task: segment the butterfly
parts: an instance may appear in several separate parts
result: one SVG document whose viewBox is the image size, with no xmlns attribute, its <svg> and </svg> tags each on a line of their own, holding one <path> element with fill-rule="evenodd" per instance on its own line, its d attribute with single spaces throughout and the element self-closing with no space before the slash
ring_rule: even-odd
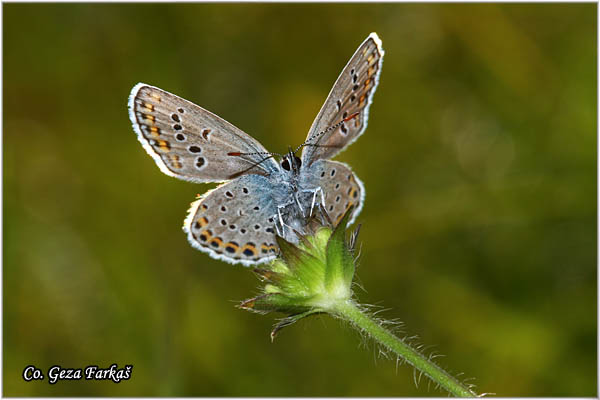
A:
<svg viewBox="0 0 600 400">
<path fill-rule="evenodd" d="M 192 203 L 183 227 L 192 246 L 219 260 L 247 265 L 259 264 L 274 259 L 279 251 L 274 235 L 279 235 L 292 242 L 298 242 L 297 232 L 303 232 L 309 218 L 316 208 L 325 210 L 329 217 L 338 222 L 350 207 L 354 207 L 350 222 L 359 214 L 364 202 L 365 188 L 347 164 L 329 160 L 360 137 L 367 125 L 369 108 L 379 80 L 384 53 L 381 42 L 376 33 L 371 33 L 358 48 L 340 74 L 310 129 L 305 142 L 296 149 L 281 155 L 269 152 L 256 140 L 228 122 L 197 105 L 156 87 L 141 83 L 133 87 L 128 101 L 129 114 L 135 133 L 143 146 L 164 174 L 195 183 L 226 182 L 201 196 Z M 302 148 L 301 157 L 295 154 Z"/>
</svg>

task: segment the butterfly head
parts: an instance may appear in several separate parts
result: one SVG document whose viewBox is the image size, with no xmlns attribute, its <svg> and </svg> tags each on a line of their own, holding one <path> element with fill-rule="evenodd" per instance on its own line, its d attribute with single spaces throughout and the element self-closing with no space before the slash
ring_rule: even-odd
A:
<svg viewBox="0 0 600 400">
<path fill-rule="evenodd" d="M 297 157 L 291 147 L 290 147 L 287 154 L 283 157 L 280 164 L 283 169 L 290 172 L 297 175 L 300 171 L 301 163 L 301 158 Z"/>
</svg>

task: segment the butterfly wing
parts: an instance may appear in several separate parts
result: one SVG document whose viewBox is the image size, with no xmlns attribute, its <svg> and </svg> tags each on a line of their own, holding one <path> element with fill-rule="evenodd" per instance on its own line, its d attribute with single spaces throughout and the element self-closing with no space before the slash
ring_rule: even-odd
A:
<svg viewBox="0 0 600 400">
<path fill-rule="evenodd" d="M 339 76 L 309 131 L 302 155 L 302 163 L 307 166 L 319 159 L 330 159 L 359 137 L 367 126 L 369 107 L 378 83 L 384 54 L 380 40 L 376 33 L 372 33 L 359 47 Z M 346 119 L 349 118 L 334 129 L 326 130 Z"/>
<path fill-rule="evenodd" d="M 265 155 L 266 149 L 257 141 L 225 120 L 190 102 L 161 89 L 140 83 L 133 88 L 129 98 L 129 111 L 131 122 L 140 142 L 165 174 L 193 182 L 215 182 L 227 180 L 243 174 L 267 175 L 279 169 L 274 160 Z M 235 153 L 262 153 L 264 154 L 240 155 Z"/>
<path fill-rule="evenodd" d="M 224 184 L 208 192 L 192 204 L 184 224 L 184 229 L 192 246 L 200 250 L 208 253 L 211 257 L 233 263 L 241 263 L 245 265 L 250 265 L 265 262 L 274 258 L 278 249 L 275 239 L 275 228 L 277 208 L 272 195 L 276 189 L 268 178 L 258 175 L 244 175 L 233 181 Z"/>
<path fill-rule="evenodd" d="M 309 187 L 320 188 L 323 193 L 322 203 L 332 222 L 337 225 L 349 207 L 354 206 L 354 210 L 349 222 L 349 226 L 361 211 L 364 201 L 365 191 L 363 183 L 357 178 L 348 165 L 340 162 L 328 160 L 317 160 L 307 171 L 305 185 Z"/>
</svg>

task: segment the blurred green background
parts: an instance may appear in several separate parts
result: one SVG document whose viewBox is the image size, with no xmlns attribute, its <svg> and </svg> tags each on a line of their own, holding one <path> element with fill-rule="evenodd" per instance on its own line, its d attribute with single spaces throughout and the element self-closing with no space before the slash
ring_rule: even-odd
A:
<svg viewBox="0 0 600 400">
<path fill-rule="evenodd" d="M 139 81 L 158 86 L 203 106 L 251 134 L 272 151 L 282 152 L 301 142 L 337 76 L 360 42 L 373 30 L 380 34 L 386 54 L 368 128 L 359 141 L 336 159 L 349 163 L 366 185 L 366 204 L 360 217 L 362 257 L 358 274 L 365 291 L 357 290 L 359 300 L 391 309 L 380 315 L 405 322 L 404 331 L 445 356 L 439 362 L 449 370 L 473 378 L 478 390 L 504 396 L 593 396 L 597 395 L 596 143 L 596 4 L 487 4 L 481 5 L 345 4 L 4 4 L 4 130 L 3 379 L 5 396 L 445 396 L 422 380 L 416 388 L 411 367 L 377 357 L 375 347 L 330 317 L 314 317 L 287 329 L 271 344 L 268 333 L 277 316 L 259 316 L 235 308 L 236 302 L 256 295 L 259 283 L 248 269 L 216 261 L 190 247 L 181 228 L 190 201 L 213 186 L 185 183 L 162 174 L 139 144 L 131 128 L 126 107 L 129 90 Z M 93 364 L 105 366 L 134 364 L 132 378 L 118 385 L 110 382 L 23 382 L 23 367 L 32 363 L 45 371 L 54 364 L 80 368 Z"/>
</svg>

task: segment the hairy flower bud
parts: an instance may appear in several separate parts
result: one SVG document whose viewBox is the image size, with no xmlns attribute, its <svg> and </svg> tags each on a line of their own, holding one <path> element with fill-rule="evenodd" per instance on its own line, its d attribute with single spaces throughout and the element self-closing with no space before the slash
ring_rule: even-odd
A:
<svg viewBox="0 0 600 400">
<path fill-rule="evenodd" d="M 277 237 L 280 253 L 279 257 L 268 265 L 254 270 L 264 283 L 263 294 L 242 302 L 239 307 L 251 311 L 262 313 L 274 311 L 289 315 L 275 326 L 271 334 L 272 339 L 281 328 L 312 314 L 333 312 L 334 305 L 351 299 L 352 293 L 351 286 L 355 270 L 354 244 L 358 230 L 354 231 L 349 242 L 346 238 L 346 226 L 353 209 L 350 208 L 337 226 L 333 229 L 329 223 L 318 225 L 310 235 L 299 235 L 299 244 L 295 245 L 281 237 Z"/>
</svg>

